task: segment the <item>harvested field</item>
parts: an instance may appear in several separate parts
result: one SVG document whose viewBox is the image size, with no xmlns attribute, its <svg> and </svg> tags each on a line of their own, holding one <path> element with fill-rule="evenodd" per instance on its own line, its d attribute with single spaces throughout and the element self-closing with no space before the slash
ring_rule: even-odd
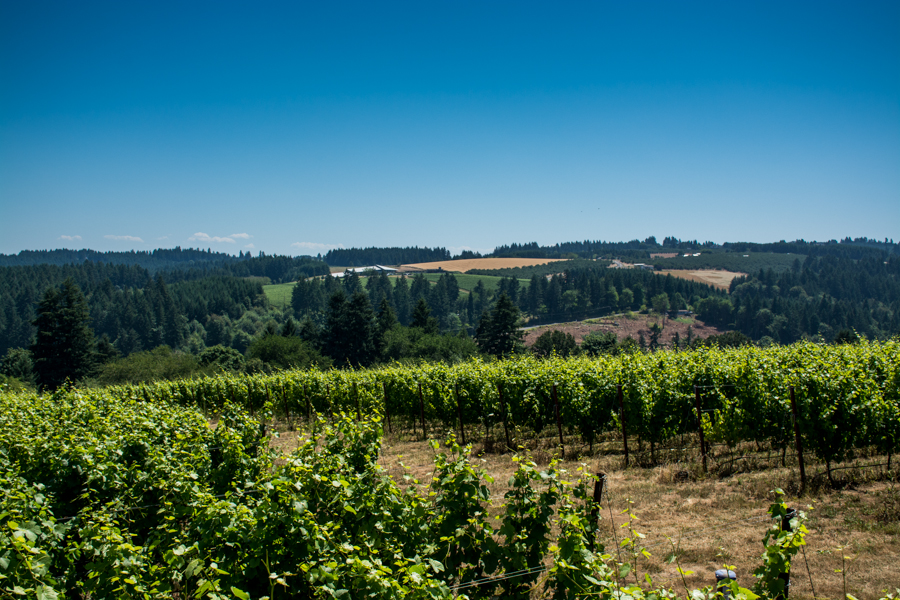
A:
<svg viewBox="0 0 900 600">
<path fill-rule="evenodd" d="M 468 259 L 421 263 L 402 265 L 400 271 L 410 271 L 440 269 L 448 271 L 465 273 L 473 269 L 499 269 L 539 265 L 566 260 L 566 259 L 498 258 L 481 258 L 479 259 Z"/>
<path fill-rule="evenodd" d="M 690 318 L 668 319 L 653 315 L 631 314 L 627 315 L 619 315 L 590 320 L 544 325 L 525 330 L 525 345 L 530 347 L 542 333 L 552 330 L 558 330 L 572 335 L 580 345 L 585 336 L 596 331 L 602 332 L 613 331 L 620 342 L 630 336 L 637 340 L 641 332 L 649 343 L 650 325 L 657 322 L 664 327 L 659 343 L 663 347 L 672 347 L 672 336 L 677 332 L 683 342 L 687 337 L 687 330 L 690 325 L 694 337 L 704 339 L 712 335 L 717 335 L 725 332 L 714 327 L 705 325 L 702 321 Z"/>
<path fill-rule="evenodd" d="M 798 497 L 798 477 L 796 463 L 781 467 L 780 460 L 727 463 L 728 453 L 711 454 L 710 474 L 704 474 L 695 458 L 682 456 L 675 462 L 624 468 L 620 437 L 596 444 L 593 453 L 574 436 L 566 436 L 564 455 L 556 448 L 555 429 L 537 439 L 514 439 L 540 467 L 546 467 L 554 456 L 561 459 L 558 467 L 567 471 L 569 481 L 576 479 L 581 469 L 607 476 L 599 526 L 599 540 L 616 561 L 623 537 L 628 536 L 626 508 L 639 518 L 631 526 L 646 536 L 639 541 L 651 555 L 638 561 L 637 579 L 646 589 L 645 573 L 652 578 L 654 587 L 663 586 L 685 594 L 677 567 L 689 571 L 684 582 L 693 589 L 714 583 L 714 571 L 726 564 L 737 572 L 739 585 L 753 587 L 753 569 L 761 565 L 762 539 L 770 521 L 765 514 L 775 488 L 784 488 L 788 505 L 808 512 L 806 555 L 798 554 L 792 567 L 791 600 L 844 597 L 841 569 L 845 567 L 847 591 L 861 600 L 882 598 L 882 590 L 893 591 L 897 584 L 895 559 L 900 551 L 900 488 L 896 481 L 897 473 L 886 473 L 882 467 L 842 471 L 833 489 L 822 480 L 803 497 Z M 385 436 L 379 463 L 401 487 L 416 486 L 422 496 L 427 496 L 433 470 L 434 451 L 426 441 L 418 441 L 409 428 L 395 423 L 395 432 Z M 502 515 L 503 495 L 510 489 L 508 483 L 516 467 L 511 453 L 500 454 L 501 443 L 495 439 L 485 446 L 484 430 L 467 429 L 467 439 L 474 442 L 470 461 L 491 475 L 489 513 Z M 281 428 L 281 437 L 272 440 L 274 445 L 288 452 L 297 446 L 298 434 Z M 823 465 L 808 463 L 809 473 L 821 472 Z M 737 452 L 753 455 L 755 448 L 748 445 Z M 429 428 L 440 440 L 447 432 L 437 433 L 436 425 Z M 879 463 L 883 457 L 871 456 L 865 462 Z M 674 546 L 677 563 L 670 560 Z M 631 561 L 622 549 L 622 561 Z M 851 558 L 843 566 L 841 555 Z"/>
<path fill-rule="evenodd" d="M 685 270 L 672 270 L 658 271 L 657 273 L 661 275 L 668 275 L 710 285 L 721 289 L 728 290 L 731 282 L 734 278 L 747 276 L 747 273 L 707 269 L 705 270 L 695 270 L 691 271 Z"/>
</svg>

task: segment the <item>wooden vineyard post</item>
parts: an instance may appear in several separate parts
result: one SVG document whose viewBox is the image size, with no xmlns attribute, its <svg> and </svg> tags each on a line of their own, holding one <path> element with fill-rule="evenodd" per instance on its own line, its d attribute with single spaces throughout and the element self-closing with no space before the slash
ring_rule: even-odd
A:
<svg viewBox="0 0 900 600">
<path fill-rule="evenodd" d="M 795 399 L 795 391 L 793 386 L 789 387 L 791 405 L 796 447 L 801 480 L 801 495 L 806 491 L 806 476 L 802 445 L 802 440 L 799 425 L 799 415 Z"/>
<path fill-rule="evenodd" d="M 702 411 L 699 387 L 694 384 L 695 401 L 698 425 L 699 435 L 701 450 L 702 464 L 703 472 L 707 473 L 707 457 L 706 448 L 702 423 Z"/>
<path fill-rule="evenodd" d="M 418 394 L 420 406 L 420 410 L 421 424 L 423 432 L 423 440 L 427 438 L 427 434 L 425 422 L 425 416 L 424 403 L 421 384 L 419 381 L 418 386 Z"/>
<path fill-rule="evenodd" d="M 602 472 L 597 472 L 594 487 L 593 499 L 594 503 L 591 510 L 591 524 L 593 528 L 590 539 L 590 550 L 594 552 L 596 538 L 599 527 L 599 514 L 604 485 L 606 481 L 606 475 Z"/>
<path fill-rule="evenodd" d="M 389 432 L 392 433 L 392 426 L 390 416 L 388 409 L 388 401 L 387 386 L 386 382 L 383 382 L 384 407 L 384 412 L 385 418 L 387 422 Z"/>
<path fill-rule="evenodd" d="M 288 423 L 288 429 L 293 431 L 293 427 L 287 396 L 285 390 L 284 384 L 283 380 L 280 384 L 281 391 L 283 412 Z"/>
<path fill-rule="evenodd" d="M 459 384 L 460 383 L 456 382 L 455 387 L 455 393 L 457 404 L 457 408 L 458 416 L 461 438 L 462 445 L 465 446 L 466 444 L 464 424 L 463 420 L 462 407 L 460 398 L 459 393 Z"/>
<path fill-rule="evenodd" d="M 309 421 L 312 417 L 311 404 L 308 389 L 308 384 L 304 383 L 304 395 L 306 403 L 307 414 L 307 418 Z"/>
<path fill-rule="evenodd" d="M 554 403 L 555 417 L 558 429 L 559 443 L 561 447 L 564 445 L 562 428 L 561 423 L 559 405 L 558 397 L 557 392 L 557 384 L 555 381 L 552 386 L 552 398 Z"/>
<path fill-rule="evenodd" d="M 783 591 L 774 597 L 777 600 L 787 600 L 791 583 L 790 578 L 789 565 L 786 570 L 779 574 L 778 578 L 784 582 Z M 782 519 L 781 525 L 782 531 L 789 532 L 793 532 L 790 521 L 797 516 L 796 508 L 788 508 Z"/>
<path fill-rule="evenodd" d="M 623 396 L 622 385 L 618 383 L 617 388 L 617 393 L 620 409 L 620 418 L 623 438 L 624 450 L 624 460 L 626 469 L 629 465 L 629 455 L 627 437 L 627 433 L 625 419 L 624 400 Z"/>
<path fill-rule="evenodd" d="M 356 418 L 358 424 L 361 420 L 360 408 L 357 384 L 354 380 L 353 385 L 353 393 L 355 401 Z"/>
<path fill-rule="evenodd" d="M 497 387 L 500 400 L 502 414 L 504 431 L 505 435 L 506 445 L 508 449 L 512 448 L 509 435 L 507 420 L 507 413 L 505 401 L 503 394 L 502 388 L 500 383 L 498 382 Z"/>
<path fill-rule="evenodd" d="M 330 393 L 330 386 L 326 384 L 326 400 L 328 408 L 328 416 L 329 422 L 333 422 L 333 410 L 331 398 Z"/>
</svg>

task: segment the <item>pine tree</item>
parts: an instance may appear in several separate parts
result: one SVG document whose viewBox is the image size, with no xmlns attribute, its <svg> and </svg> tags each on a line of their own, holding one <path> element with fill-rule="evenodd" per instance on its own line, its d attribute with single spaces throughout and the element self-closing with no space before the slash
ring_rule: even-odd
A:
<svg viewBox="0 0 900 600">
<path fill-rule="evenodd" d="M 62 285 L 61 289 L 48 288 L 38 306 L 38 314 L 33 323 L 37 329 L 36 338 L 31 348 L 35 375 L 39 386 L 43 389 L 55 389 L 67 381 L 75 382 L 93 374 L 95 367 L 95 336 L 89 325 L 89 314 L 86 300 L 78 286 L 70 277 Z"/>
<path fill-rule="evenodd" d="M 476 332 L 476 342 L 483 353 L 499 356 L 507 356 L 521 351 L 523 333 L 518 330 L 519 309 L 504 292 L 499 298 L 492 312 L 483 315 Z"/>
<path fill-rule="evenodd" d="M 436 319 L 430 316 L 431 312 L 424 298 L 420 298 L 413 313 L 410 325 L 412 327 L 421 329 L 428 334 L 435 334 L 439 332 L 439 325 Z"/>
</svg>

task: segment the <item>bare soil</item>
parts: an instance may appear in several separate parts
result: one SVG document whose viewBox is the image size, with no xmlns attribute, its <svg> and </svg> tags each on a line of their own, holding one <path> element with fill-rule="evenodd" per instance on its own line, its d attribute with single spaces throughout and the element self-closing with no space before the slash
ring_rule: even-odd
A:
<svg viewBox="0 0 900 600">
<path fill-rule="evenodd" d="M 509 258 L 482 258 L 478 259 L 466 259 L 410 264 L 401 266 L 400 271 L 411 271 L 441 269 L 448 271 L 465 273 L 473 269 L 500 269 L 541 265 L 567 259 Z"/>
<path fill-rule="evenodd" d="M 721 270 L 705 269 L 707 270 L 668 270 L 655 272 L 661 275 L 667 275 L 710 285 L 719 289 L 728 290 L 731 282 L 734 278 L 747 276 L 746 273 Z"/>
<path fill-rule="evenodd" d="M 664 327 L 660 339 L 660 346 L 671 348 L 673 344 L 672 339 L 675 333 L 679 334 L 682 344 L 687 339 L 688 327 L 691 327 L 694 338 L 704 339 L 710 336 L 724 333 L 724 331 L 691 317 L 672 319 L 656 315 L 632 313 L 612 317 L 538 326 L 525 331 L 524 343 L 529 348 L 545 331 L 558 330 L 572 335 L 577 343 L 581 343 L 587 334 L 597 331 L 602 332 L 613 331 L 620 342 L 630 336 L 637 341 L 641 332 L 649 344 L 650 325 L 657 322 Z"/>
</svg>

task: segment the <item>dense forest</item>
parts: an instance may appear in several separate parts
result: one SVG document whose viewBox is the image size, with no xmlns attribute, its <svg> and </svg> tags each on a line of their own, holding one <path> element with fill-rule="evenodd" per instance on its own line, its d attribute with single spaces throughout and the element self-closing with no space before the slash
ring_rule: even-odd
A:
<svg viewBox="0 0 900 600">
<path fill-rule="evenodd" d="M 885 258 L 889 255 L 900 255 L 900 245 L 891 240 L 880 241 L 863 237 L 852 239 L 848 237 L 838 241 L 819 242 L 799 240 L 791 242 L 782 241 L 773 243 L 727 242 L 720 245 L 710 241 L 700 243 L 696 240 L 681 240 L 671 236 L 658 243 L 655 236 L 650 236 L 643 241 L 635 240 L 627 242 L 579 241 L 559 243 L 547 246 L 540 246 L 536 242 L 498 246 L 487 256 L 502 257 L 556 258 L 617 258 L 648 262 L 653 253 L 694 251 L 732 253 L 767 253 L 821 256 L 827 255 L 855 259 L 867 257 Z"/>
<path fill-rule="evenodd" d="M 512 328 L 520 316 L 535 324 L 584 319 L 617 312 L 638 311 L 675 314 L 679 310 L 694 311 L 701 320 L 761 344 L 788 343 L 803 339 L 828 342 L 858 334 L 878 340 L 900 334 L 900 260 L 892 240 L 845 239 L 840 242 L 703 245 L 699 256 L 670 258 L 671 269 L 694 258 L 766 267 L 746 270 L 750 275 L 735 279 L 728 291 L 644 269 L 610 269 L 607 261 L 582 258 L 529 267 L 469 272 L 463 281 L 482 275 L 502 278 L 489 287 L 480 280 L 462 290 L 455 274 L 390 276 L 382 272 L 363 277 L 351 272 L 331 278 L 326 262 L 309 257 L 230 255 L 180 248 L 147 252 L 104 253 L 66 250 L 22 253 L 0 259 L 21 264 L 0 267 L 0 354 L 4 373 L 22 373 L 38 338 L 43 306 L 60 314 L 82 293 L 85 318 L 91 332 L 95 376 L 103 365 L 129 360 L 159 363 L 190 357 L 181 367 L 172 363 L 167 376 L 183 375 L 204 364 L 254 370 L 302 365 L 362 366 L 397 360 L 460 360 L 494 347 L 487 339 L 502 321 Z M 695 243 L 666 238 L 661 245 L 654 239 L 617 244 L 585 242 L 543 247 L 532 244 L 498 247 L 498 253 L 523 254 L 553 250 L 558 256 L 610 247 L 634 253 L 698 247 Z M 445 248 L 372 248 L 332 254 L 332 259 L 395 263 L 449 257 Z M 290 305 L 271 307 L 263 290 L 265 283 L 294 282 Z M 539 351 L 574 351 L 574 341 L 558 338 L 560 343 Z M 521 346 L 512 339 L 504 352 Z"/>
<path fill-rule="evenodd" d="M 450 252 L 444 248 L 395 247 L 389 248 L 370 247 L 366 248 L 332 249 L 326 253 L 324 260 L 328 265 L 347 267 L 359 267 L 377 265 L 397 265 L 450 260 L 452 258 Z"/>
<path fill-rule="evenodd" d="M 696 304 L 695 308 L 702 319 L 717 326 L 737 330 L 756 340 L 767 338 L 779 343 L 789 343 L 806 337 L 831 341 L 840 330 L 853 330 L 870 338 L 885 338 L 900 333 L 900 258 L 892 257 L 889 261 L 871 257 L 858 260 L 833 255 L 819 256 L 809 255 L 802 261 L 796 258 L 791 269 L 778 273 L 771 270 L 762 271 L 752 276 L 732 280 L 729 298 L 709 298 Z"/>
</svg>

